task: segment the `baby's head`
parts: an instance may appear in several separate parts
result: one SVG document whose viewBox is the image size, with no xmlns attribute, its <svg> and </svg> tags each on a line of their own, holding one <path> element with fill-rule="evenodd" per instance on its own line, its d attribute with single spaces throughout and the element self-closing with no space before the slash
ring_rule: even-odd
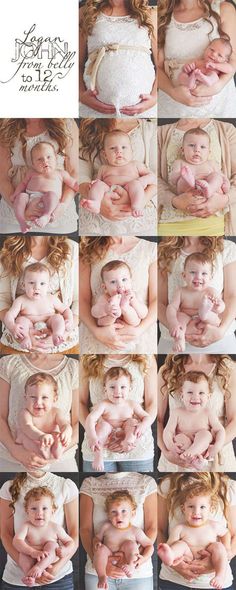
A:
<svg viewBox="0 0 236 590">
<path fill-rule="evenodd" d="M 232 46 L 229 40 L 221 37 L 215 39 L 209 44 L 204 53 L 204 60 L 207 62 L 224 63 L 228 62 L 231 56 L 232 52 Z"/>
<path fill-rule="evenodd" d="M 120 294 L 132 288 L 131 275 L 131 271 L 129 266 L 124 262 L 120 260 L 113 260 L 104 265 L 101 270 L 102 285 L 105 291 L 109 296 L 113 296 L 117 294 Z"/>
<path fill-rule="evenodd" d="M 112 403 L 116 404 L 120 404 L 124 400 L 128 398 L 130 389 L 132 382 L 132 377 L 129 371 L 122 367 L 118 366 L 110 368 L 105 374 L 104 377 L 104 389 L 107 397 Z"/>
<path fill-rule="evenodd" d="M 197 127 L 186 131 L 183 138 L 183 142 L 182 149 L 186 163 L 197 165 L 207 161 L 209 157 L 210 145 L 210 138 L 207 132 L 200 128 L 201 127 Z"/>
<path fill-rule="evenodd" d="M 129 135 L 124 132 L 120 130 L 116 129 L 105 134 L 103 144 L 103 154 L 108 164 L 112 166 L 122 166 L 130 162 L 133 158 L 132 149 L 130 140 Z"/>
<path fill-rule="evenodd" d="M 105 509 L 107 513 L 109 520 L 114 527 L 118 529 L 125 529 L 129 527 L 131 523 L 131 520 L 135 514 L 136 509 L 137 505 L 132 495 L 126 490 L 117 490 L 107 496 L 105 503 Z"/>
<path fill-rule="evenodd" d="M 189 371 L 183 375 L 181 385 L 180 384 L 181 399 L 186 410 L 196 413 L 207 406 L 211 392 L 211 383 L 208 377 L 204 372 L 200 371 Z"/>
<path fill-rule="evenodd" d="M 25 292 L 28 298 L 36 301 L 42 297 L 44 297 L 48 294 L 49 288 L 50 274 L 49 270 L 45 264 L 38 262 L 28 265 L 25 269 L 23 275 L 24 284 L 25 288 Z"/>
<path fill-rule="evenodd" d="M 40 417 L 51 411 L 58 398 L 58 388 L 56 380 L 49 374 L 40 372 L 30 376 L 27 380 L 25 384 L 25 401 L 26 409 L 35 417 Z"/>
<path fill-rule="evenodd" d="M 184 265 L 183 277 L 187 287 L 195 291 L 201 291 L 207 288 L 210 284 L 212 278 L 213 272 L 213 265 L 211 259 L 207 255 L 203 253 L 197 252 L 198 253 L 193 253 L 186 257 Z"/>
<path fill-rule="evenodd" d="M 51 519 L 54 512 L 57 508 L 55 501 L 55 497 L 51 490 L 45 486 L 41 486 L 30 489 L 26 494 L 24 498 L 24 508 L 27 514 L 28 518 L 32 525 L 38 527 L 42 527 L 46 525 Z"/>
<path fill-rule="evenodd" d="M 57 167 L 57 163 L 56 154 L 54 147 L 51 143 L 47 142 L 37 142 L 31 150 L 31 159 L 32 165 L 35 171 L 39 173 L 46 173 L 54 171 Z"/>
<path fill-rule="evenodd" d="M 190 485 L 186 484 L 183 488 L 179 495 L 178 502 L 185 517 L 187 524 L 192 527 L 199 527 L 207 522 L 212 512 L 216 510 L 219 504 L 219 500 L 216 492 L 210 486 L 202 482 Z"/>
</svg>

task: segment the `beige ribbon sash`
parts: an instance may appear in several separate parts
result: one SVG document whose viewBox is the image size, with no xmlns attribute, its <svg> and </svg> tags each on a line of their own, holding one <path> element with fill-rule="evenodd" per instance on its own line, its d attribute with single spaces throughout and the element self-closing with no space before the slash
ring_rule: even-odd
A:
<svg viewBox="0 0 236 590">
<path fill-rule="evenodd" d="M 103 58 L 108 51 L 128 50 L 135 51 L 141 51 L 146 53 L 150 55 L 150 50 L 143 46 L 139 46 L 121 45 L 118 43 L 112 43 L 114 44 L 109 44 L 97 49 L 93 51 L 89 54 L 89 62 L 86 67 L 86 75 L 90 76 L 90 89 L 93 91 L 96 87 L 96 81 L 98 69 Z"/>
</svg>

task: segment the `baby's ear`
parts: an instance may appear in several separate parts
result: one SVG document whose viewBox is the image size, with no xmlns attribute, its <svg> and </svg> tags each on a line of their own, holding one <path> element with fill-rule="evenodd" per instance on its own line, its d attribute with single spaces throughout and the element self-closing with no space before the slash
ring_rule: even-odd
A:
<svg viewBox="0 0 236 590">
<path fill-rule="evenodd" d="M 101 286 L 102 290 L 105 291 L 105 283 L 102 283 Z"/>
</svg>

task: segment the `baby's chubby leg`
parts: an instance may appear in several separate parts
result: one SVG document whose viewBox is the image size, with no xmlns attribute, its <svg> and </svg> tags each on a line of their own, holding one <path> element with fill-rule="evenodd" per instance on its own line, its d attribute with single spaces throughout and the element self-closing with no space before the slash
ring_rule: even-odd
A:
<svg viewBox="0 0 236 590">
<path fill-rule="evenodd" d="M 110 300 L 108 305 L 109 307 L 107 315 L 102 317 L 98 318 L 97 322 L 98 326 L 103 326 L 112 325 L 116 321 L 118 317 L 120 317 L 122 312 L 120 304 L 121 304 L 121 294 L 117 294 L 115 295 L 110 297 Z"/>
<path fill-rule="evenodd" d="M 170 328 L 170 335 L 174 338 L 175 342 L 173 346 L 173 351 L 176 352 L 184 352 L 185 348 L 185 336 L 187 324 L 189 323 L 190 319 L 188 315 L 183 312 L 178 311 L 176 315 L 177 315 L 177 325 Z"/>
<path fill-rule="evenodd" d="M 60 313 L 57 313 L 53 315 L 47 320 L 47 327 L 51 329 L 52 331 L 52 337 L 53 343 L 56 347 L 64 341 L 65 327 L 65 321 L 63 317 Z"/>
<path fill-rule="evenodd" d="M 182 561 L 185 556 L 193 560 L 193 555 L 187 543 L 182 540 L 174 542 L 171 546 L 167 543 L 160 543 L 158 547 L 158 551 L 157 552 L 159 556 L 164 563 L 169 566 L 176 565 Z"/>
<path fill-rule="evenodd" d="M 29 576 L 36 579 L 41 576 L 43 572 L 46 568 L 57 560 L 56 550 L 58 546 L 58 543 L 53 541 L 49 541 L 44 545 L 43 549 L 47 554 L 47 556 L 43 558 L 38 562 L 34 565 L 31 568 L 28 572 L 28 576 Z"/>
<path fill-rule="evenodd" d="M 189 436 L 188 436 L 183 433 L 176 434 L 173 438 L 175 444 L 179 449 L 179 453 L 183 453 L 185 451 L 191 446 L 192 442 Z"/>
<path fill-rule="evenodd" d="M 127 563 L 123 565 L 122 568 L 125 573 L 127 577 L 132 577 L 133 574 L 135 570 L 135 564 L 138 558 L 139 554 L 139 548 L 136 542 L 128 540 L 122 543 L 119 549 L 120 551 L 124 552 L 125 558 Z"/>
<path fill-rule="evenodd" d="M 195 183 L 196 183 L 194 174 L 190 167 L 187 165 L 182 165 L 181 168 L 180 172 L 180 176 L 178 180 L 176 186 L 177 190 L 177 194 L 181 194 L 188 191 L 190 187 L 191 188 L 195 188 Z"/>
<path fill-rule="evenodd" d="M 142 184 L 139 179 L 134 179 L 125 184 L 124 188 L 126 189 L 130 197 L 132 214 L 135 217 L 143 216 L 143 210 L 145 206 L 145 197 L 144 188 Z"/>
<path fill-rule="evenodd" d="M 112 555 L 112 551 L 106 546 L 101 543 L 99 547 L 95 550 L 93 560 L 93 564 L 97 573 L 98 577 L 98 583 L 97 587 L 100 588 L 104 590 L 108 590 L 108 582 L 106 573 L 106 569 L 108 560 L 108 557 Z"/>
<path fill-rule="evenodd" d="M 220 172 L 212 172 L 204 179 L 198 179 L 196 182 L 196 188 L 199 188 L 204 196 L 209 199 L 215 192 L 222 192 L 220 191 L 227 192 L 228 189 L 229 191 L 229 186 L 227 182 L 227 178 Z"/>
<path fill-rule="evenodd" d="M 219 318 L 218 314 L 213 311 L 212 310 L 214 306 L 214 302 L 211 298 L 206 295 L 203 295 L 201 303 L 198 310 L 199 318 L 203 321 L 208 322 L 212 325 L 219 326 L 221 322 L 220 318 Z"/>
<path fill-rule="evenodd" d="M 112 427 L 106 420 L 100 419 L 102 420 L 99 420 L 95 428 L 97 436 L 99 440 L 100 445 L 100 449 L 95 449 L 94 452 L 94 459 L 92 465 L 93 469 L 97 471 L 104 471 L 103 452 L 103 448 L 108 438 L 112 431 Z"/>
<path fill-rule="evenodd" d="M 201 429 L 203 430 L 200 430 L 195 434 L 193 442 L 186 452 L 181 455 L 184 458 L 191 460 L 194 456 L 199 455 L 200 455 L 206 451 L 212 441 L 212 436 L 211 432 L 205 429 Z"/>
<path fill-rule="evenodd" d="M 62 444 L 60 437 L 60 432 L 54 432 L 52 433 L 54 441 L 52 445 L 50 450 L 51 456 L 57 459 L 61 458 L 65 449 L 65 448 Z"/>
<path fill-rule="evenodd" d="M 43 228 L 50 222 L 51 218 L 52 215 L 58 204 L 59 200 L 59 196 L 53 191 L 49 191 L 44 193 L 43 192 L 42 199 L 44 207 L 42 216 L 35 220 L 35 224 L 42 228 Z"/>
<path fill-rule="evenodd" d="M 92 212 L 98 214 L 100 211 L 101 202 L 104 196 L 104 194 L 111 188 L 106 183 L 99 179 L 97 179 L 93 181 L 92 180 L 91 185 L 88 194 L 88 198 L 86 199 L 81 199 L 80 204 L 83 208 L 87 208 L 88 209 Z"/>
<path fill-rule="evenodd" d="M 213 568 L 215 571 L 215 576 L 211 579 L 210 584 L 214 589 L 221 590 L 224 586 L 227 566 L 228 564 L 227 552 L 224 546 L 221 542 L 215 542 L 208 545 L 206 549 L 210 553 L 213 566 Z"/>
<path fill-rule="evenodd" d="M 23 316 L 19 315 L 15 320 L 15 324 L 20 327 L 23 338 L 20 339 L 20 344 L 22 348 L 30 350 L 32 346 L 32 344 L 30 336 L 30 330 L 33 326 L 33 324 L 31 320 L 25 316 Z"/>
<path fill-rule="evenodd" d="M 137 438 L 135 434 L 135 428 L 138 424 L 138 420 L 134 418 L 130 418 L 125 421 L 122 425 L 125 433 L 125 437 L 121 444 L 123 448 L 124 451 L 127 452 L 129 451 L 129 446 L 131 445 L 132 446 L 135 442 Z"/>
<path fill-rule="evenodd" d="M 13 203 L 13 207 L 15 214 L 16 218 L 18 221 L 20 225 L 22 233 L 25 233 L 29 231 L 29 227 L 25 219 L 25 211 L 27 206 L 29 202 L 29 195 L 23 192 L 18 194 L 15 198 Z"/>
<path fill-rule="evenodd" d="M 34 564 L 35 563 L 35 559 L 34 559 L 28 555 L 21 553 L 19 553 L 19 565 L 22 570 L 26 575 L 22 578 L 23 583 L 27 585 L 28 586 L 32 586 L 35 582 L 35 578 L 31 576 L 28 575 L 28 573 Z"/>
</svg>

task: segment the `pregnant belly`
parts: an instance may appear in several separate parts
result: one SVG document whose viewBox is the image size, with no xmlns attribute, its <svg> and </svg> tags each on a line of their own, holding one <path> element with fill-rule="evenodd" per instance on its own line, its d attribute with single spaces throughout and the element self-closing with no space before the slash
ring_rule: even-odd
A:
<svg viewBox="0 0 236 590">
<path fill-rule="evenodd" d="M 114 52 L 107 52 L 102 60 L 98 69 L 96 80 L 96 88 L 98 92 L 97 98 L 103 102 L 114 105 L 118 108 L 124 106 L 136 104 L 140 101 L 140 94 L 148 94 L 151 92 L 155 77 L 155 72 L 153 64 L 149 55 L 140 51 L 131 51 L 121 50 Z M 90 88 L 90 77 L 85 77 L 86 86 Z"/>
</svg>

